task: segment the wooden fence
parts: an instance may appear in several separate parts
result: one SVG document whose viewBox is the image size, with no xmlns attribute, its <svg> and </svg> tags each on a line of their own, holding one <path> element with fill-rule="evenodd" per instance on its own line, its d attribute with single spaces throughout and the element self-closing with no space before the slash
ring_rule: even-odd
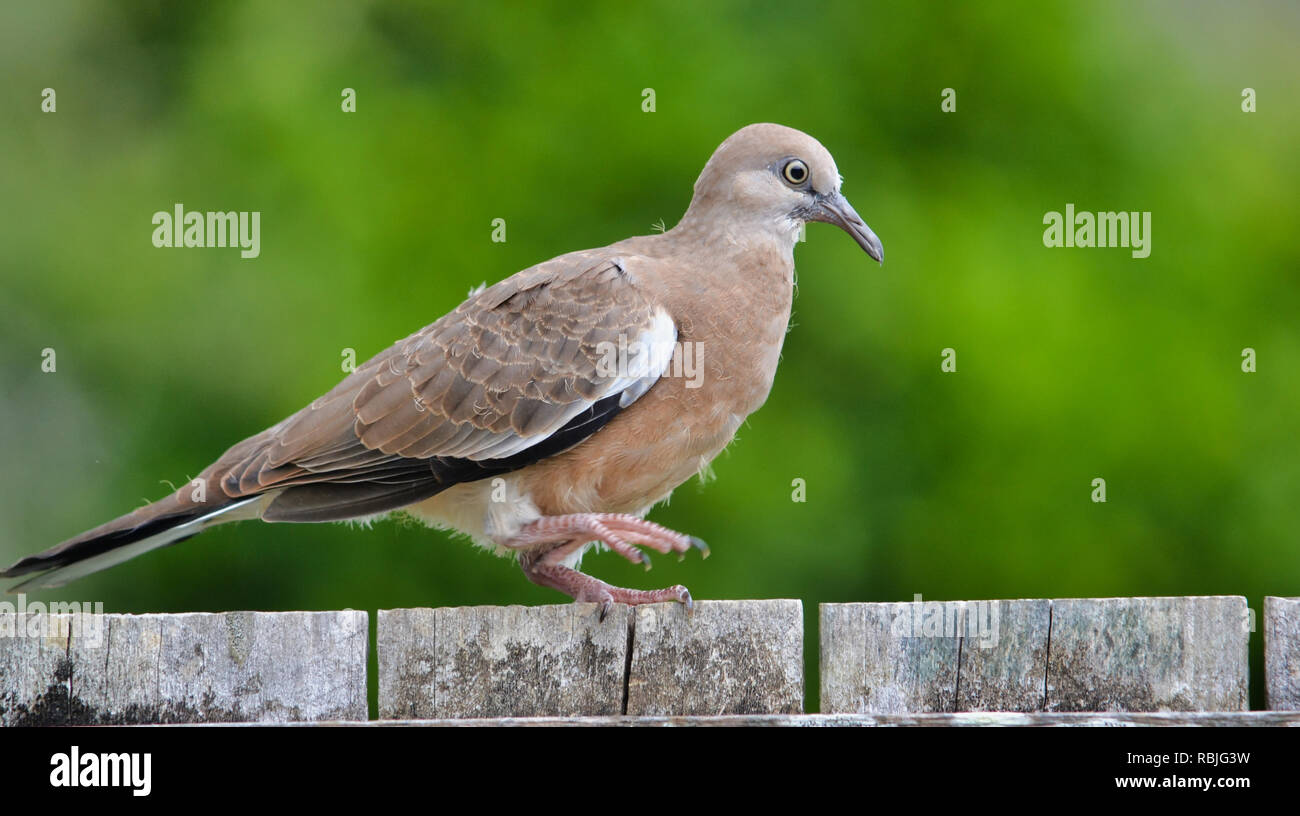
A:
<svg viewBox="0 0 1300 816">
<path fill-rule="evenodd" d="M 804 631 L 802 603 L 792 600 L 698 602 L 692 615 L 676 604 L 616 608 L 601 622 L 594 604 L 382 610 L 377 615 L 378 721 L 367 721 L 369 615 L 359 611 L 153 615 L 88 615 L 0 612 L 0 725 L 195 723 L 298 723 L 462 725 L 1012 725 L 1300 724 L 1300 599 L 1266 598 L 1262 627 L 1269 712 L 1248 710 L 1248 648 L 1255 621 L 1243 597 L 1207 597 L 826 604 L 820 606 L 820 714 L 804 714 Z"/>
</svg>

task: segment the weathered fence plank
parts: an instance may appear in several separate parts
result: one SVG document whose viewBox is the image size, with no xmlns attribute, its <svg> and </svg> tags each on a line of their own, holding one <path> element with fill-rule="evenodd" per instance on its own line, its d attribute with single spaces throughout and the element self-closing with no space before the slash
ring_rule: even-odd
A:
<svg viewBox="0 0 1300 816">
<path fill-rule="evenodd" d="M 0 726 L 62 724 L 69 721 L 69 692 L 72 664 L 68 657 L 71 615 L 21 615 L 14 613 L 0 613 Z"/>
<path fill-rule="evenodd" d="M 803 634 L 802 603 L 797 600 L 770 600 L 762 601 L 699 601 L 690 615 L 678 604 L 658 604 L 636 607 L 635 612 L 627 696 L 626 714 L 658 716 L 743 714 L 790 714 L 803 712 Z"/>
<path fill-rule="evenodd" d="M 956 697 L 959 638 L 936 629 L 925 635 L 917 626 L 925 625 L 921 603 L 853 603 L 820 605 L 820 706 L 824 713 L 886 713 L 952 711 Z"/>
<path fill-rule="evenodd" d="M 960 659 L 960 680 L 955 711 L 994 711 L 1031 712 L 1043 709 L 1052 603 L 1046 600 L 1013 600 L 975 606 L 976 625 L 974 636 L 963 637 Z"/>
<path fill-rule="evenodd" d="M 910 712 L 993 711 L 1079 711 L 1244 710 L 1247 706 L 1248 609 L 1242 597 L 1189 597 L 857 604 L 826 604 L 821 607 L 822 712 L 831 713 L 888 714 Z"/>
<path fill-rule="evenodd" d="M 166 615 L 83 615 L 74 629 L 74 615 L 9 615 L 12 621 L 0 620 L 0 632 L 12 624 L 16 636 L 0 638 L 0 725 L 143 723 L 270 722 L 366 719 L 368 614 L 351 610 L 326 612 L 243 612 Z"/>
<path fill-rule="evenodd" d="M 1050 711 L 1228 711 L 1248 709 L 1248 669 L 1249 611 L 1244 596 L 1211 596 L 1207 597 L 1075 599 L 1053 601 L 1048 663 L 1046 709 Z"/>
<path fill-rule="evenodd" d="M 1050 602 L 1045 600 L 946 602 L 928 601 L 870 604 L 823 604 L 821 608 L 821 707 L 824 712 L 878 713 L 977 711 L 1034 711 L 1043 708 Z"/>
<path fill-rule="evenodd" d="M 802 621 L 799 601 L 700 601 L 691 615 L 675 602 L 632 608 L 616 604 L 602 623 L 595 604 L 384 610 L 378 616 L 379 712 L 382 719 L 614 715 L 625 713 L 792 713 L 802 711 Z"/>
<path fill-rule="evenodd" d="M 1267 703 L 1269 709 L 1293 711 L 1300 710 L 1300 598 L 1286 598 L 1270 596 L 1264 600 L 1264 642 Z"/>
<path fill-rule="evenodd" d="M 622 713 L 631 608 L 617 604 L 601 622 L 597 604 L 567 604 L 535 607 L 523 606 L 380 610 L 378 616 L 379 718 L 454 718 L 508 716 L 572 716 Z"/>
</svg>

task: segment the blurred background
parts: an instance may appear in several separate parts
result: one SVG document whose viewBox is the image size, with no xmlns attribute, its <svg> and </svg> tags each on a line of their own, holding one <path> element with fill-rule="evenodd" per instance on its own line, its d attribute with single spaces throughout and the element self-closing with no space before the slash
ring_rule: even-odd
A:
<svg viewBox="0 0 1300 816">
<path fill-rule="evenodd" d="M 393 2 L 175 4 L 160 2 L 7 4 L 0 13 L 0 247 L 0 447 L 0 562 L 9 563 L 168 493 L 234 443 L 297 410 L 338 381 L 345 347 L 363 360 L 455 307 L 471 288 L 569 250 L 602 245 L 680 218 L 699 169 L 724 137 L 747 123 L 772 120 L 811 132 L 836 156 L 849 198 L 885 243 L 888 262 L 879 269 L 835 227 L 813 224 L 795 254 L 800 274 L 792 328 L 772 396 L 714 465 L 716 481 L 687 483 L 650 518 L 711 542 L 710 560 L 659 558 L 649 575 L 611 554 L 588 557 L 586 569 L 609 582 L 646 589 L 685 582 L 697 598 L 802 598 L 809 656 L 815 657 L 818 602 L 1242 593 L 1258 611 L 1264 594 L 1300 595 L 1300 252 L 1297 248 L 1300 7 L 1289 3 L 888 4 L 842 3 L 424 4 Z M 30 600 L 103 601 L 108 612 L 326 609 L 562 602 L 560 594 L 528 584 L 513 563 L 405 522 L 373 526 L 234 524 Z M 155 249 L 151 216 L 180 202 L 189 210 L 261 211 L 261 257 L 244 261 L 236 249 Z M 1152 251 L 1044 248 L 1042 216 L 1070 203 L 1081 211 L 1151 211 Z M 1259 633 L 1253 639 L 1252 699 L 1262 706 Z M 817 710 L 816 659 L 810 660 L 806 705 Z M 356 89 L 356 113 L 341 112 L 341 89 Z M 492 219 L 505 218 L 508 241 L 490 241 Z M 45 87 L 57 91 L 57 113 L 40 112 Z M 1257 350 L 1257 373 L 1242 372 L 1243 348 Z M 940 371 L 942 349 L 956 350 L 957 372 Z M 956 90 L 956 112 L 941 112 L 942 89 Z M 1243 88 L 1255 89 L 1257 113 L 1242 112 Z M 1105 478 L 1107 502 L 1092 502 L 1093 479 Z M 57 371 L 41 371 L 45 348 L 56 350 Z M 806 502 L 792 501 L 794 479 L 806 483 Z M 655 112 L 642 111 L 645 88 L 655 89 Z"/>
</svg>

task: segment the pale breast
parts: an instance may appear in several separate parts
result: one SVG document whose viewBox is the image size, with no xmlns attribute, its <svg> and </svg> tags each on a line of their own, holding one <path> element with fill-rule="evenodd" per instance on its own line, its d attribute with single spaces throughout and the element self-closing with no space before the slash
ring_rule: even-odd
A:
<svg viewBox="0 0 1300 816">
<path fill-rule="evenodd" d="M 678 326 L 678 344 L 668 370 L 649 392 L 587 441 L 568 452 L 531 467 L 521 474 L 521 487 L 542 513 L 625 512 L 641 514 L 708 465 L 732 440 L 743 421 L 763 404 L 772 388 L 790 315 L 792 291 L 792 263 L 779 253 L 767 253 L 735 266 L 733 275 L 712 277 L 707 284 L 680 286 L 664 304 Z"/>
</svg>

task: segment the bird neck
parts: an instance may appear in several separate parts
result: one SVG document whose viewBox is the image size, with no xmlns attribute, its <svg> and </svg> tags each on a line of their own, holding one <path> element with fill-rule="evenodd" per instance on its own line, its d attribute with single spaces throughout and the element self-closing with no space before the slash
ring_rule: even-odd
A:
<svg viewBox="0 0 1300 816">
<path fill-rule="evenodd" d="M 798 241 L 801 224 L 785 215 L 759 212 L 750 213 L 720 212 L 696 199 L 691 205 L 678 224 L 662 235 L 677 246 L 707 245 L 714 251 L 726 256 L 760 255 L 785 259 L 792 268 L 794 244 Z"/>
</svg>

